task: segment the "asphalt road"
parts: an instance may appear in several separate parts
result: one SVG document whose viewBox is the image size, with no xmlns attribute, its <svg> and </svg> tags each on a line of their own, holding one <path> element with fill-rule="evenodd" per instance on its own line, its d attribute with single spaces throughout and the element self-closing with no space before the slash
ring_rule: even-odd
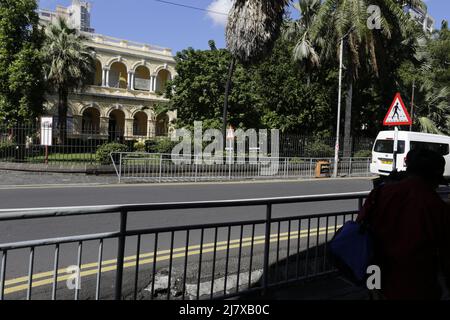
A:
<svg viewBox="0 0 450 320">
<path fill-rule="evenodd" d="M 0 209 L 101 205 L 214 200 L 245 199 L 367 191 L 371 189 L 372 183 L 370 179 L 341 179 L 339 180 L 320 180 L 308 181 L 207 184 L 155 185 L 122 185 L 63 187 L 20 187 L 16 188 L 4 187 L 0 188 Z M 76 217 L 4 222 L 0 223 L 0 243 L 41 239 L 63 236 L 115 231 L 118 227 L 119 218 L 117 214 Z M 196 224 L 254 220 L 264 218 L 264 208 L 258 207 L 211 209 L 193 210 L 178 210 L 129 214 L 128 229 L 191 225 Z M 357 208 L 357 201 L 335 201 L 331 202 L 280 205 L 273 208 L 273 217 L 290 217 L 321 213 L 329 213 L 351 211 Z M 8 254 L 6 278 L 10 281 L 26 275 L 28 270 L 29 250 L 20 250 Z M 54 247 L 38 248 L 35 253 L 34 274 L 53 270 Z M 77 244 L 61 245 L 59 268 L 77 264 Z M 82 264 L 95 263 L 98 258 L 98 242 L 83 243 Z M 116 242 L 112 240 L 104 243 L 103 254 L 103 261 L 116 258 Z M 140 254 L 154 251 L 154 237 L 143 237 Z M 169 249 L 170 234 L 161 234 L 158 243 L 157 251 Z M 136 238 L 127 240 L 126 256 L 136 255 Z M 185 246 L 185 233 L 175 235 L 174 248 L 181 248 Z M 189 245 L 200 244 L 200 232 L 191 232 Z M 214 234 L 209 229 L 204 235 L 204 243 L 214 243 Z M 239 239 L 240 228 L 232 228 L 230 236 L 231 240 Z M 218 234 L 218 241 L 224 241 L 228 237 L 225 229 Z M 256 237 L 264 232 L 262 226 L 256 226 Z M 250 236 L 250 227 L 243 231 L 244 238 Z M 48 298 L 48 292 L 52 288 L 48 286 L 47 291 L 42 291 L 42 295 Z M 10 288 L 16 286 L 13 281 L 8 284 Z M 283 226 L 281 231 L 285 233 L 287 226 Z M 174 267 L 178 267 L 175 260 Z"/>
</svg>

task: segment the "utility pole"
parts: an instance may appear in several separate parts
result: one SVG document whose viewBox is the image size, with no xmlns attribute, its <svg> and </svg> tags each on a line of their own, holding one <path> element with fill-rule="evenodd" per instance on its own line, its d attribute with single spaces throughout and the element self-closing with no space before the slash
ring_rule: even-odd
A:
<svg viewBox="0 0 450 320">
<path fill-rule="evenodd" d="M 413 129 L 414 117 L 414 106 L 415 88 L 415 79 L 413 79 L 412 90 L 411 107 L 411 120 L 410 131 L 414 130 Z"/>
<path fill-rule="evenodd" d="M 340 133 L 340 122 L 341 112 L 342 90 L 342 82 L 343 64 L 343 60 L 344 42 L 345 38 L 352 32 L 355 27 L 354 25 L 340 40 L 340 52 L 339 75 L 339 84 L 338 99 L 337 122 L 337 128 L 336 137 L 335 152 L 334 163 L 333 178 L 337 178 L 338 171 L 339 153 L 340 147 L 339 143 Z"/>
<path fill-rule="evenodd" d="M 341 112 L 342 90 L 342 83 L 343 61 L 343 56 L 344 36 L 341 40 L 340 47 L 340 55 L 339 76 L 339 83 L 338 100 L 337 121 L 337 126 L 336 139 L 335 148 L 334 167 L 333 178 L 337 178 L 338 171 L 339 151 L 340 147 L 339 143 L 340 135 L 340 118 Z"/>
</svg>

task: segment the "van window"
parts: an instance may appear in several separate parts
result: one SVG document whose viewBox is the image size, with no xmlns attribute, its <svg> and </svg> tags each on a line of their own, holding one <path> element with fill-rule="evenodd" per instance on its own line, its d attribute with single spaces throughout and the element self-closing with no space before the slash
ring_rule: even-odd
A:
<svg viewBox="0 0 450 320">
<path fill-rule="evenodd" d="M 441 143 L 421 142 L 416 141 L 412 141 L 410 142 L 411 146 L 411 150 L 418 149 L 423 149 L 430 150 L 436 152 L 441 155 L 444 156 L 448 155 L 450 150 L 449 149 L 449 145 L 447 144 Z"/>
<path fill-rule="evenodd" d="M 393 154 L 394 144 L 394 140 L 377 140 L 374 148 L 374 152 L 380 153 Z M 405 141 L 399 139 L 398 144 L 398 154 L 402 154 L 405 153 Z"/>
</svg>

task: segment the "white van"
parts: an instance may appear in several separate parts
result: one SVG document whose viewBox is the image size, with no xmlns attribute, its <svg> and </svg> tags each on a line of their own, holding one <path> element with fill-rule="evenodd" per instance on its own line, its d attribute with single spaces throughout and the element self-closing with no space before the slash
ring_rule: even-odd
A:
<svg viewBox="0 0 450 320">
<path fill-rule="evenodd" d="M 405 162 L 408 152 L 416 148 L 424 148 L 435 151 L 445 157 L 446 165 L 444 175 L 448 180 L 450 177 L 450 137 L 441 135 L 430 134 L 406 131 L 398 131 L 397 171 L 406 171 L 406 164 Z M 395 131 L 383 131 L 379 133 L 374 145 L 372 155 L 372 162 L 370 166 L 371 173 L 385 176 L 390 174 L 393 169 L 393 158 L 394 136 Z"/>
</svg>

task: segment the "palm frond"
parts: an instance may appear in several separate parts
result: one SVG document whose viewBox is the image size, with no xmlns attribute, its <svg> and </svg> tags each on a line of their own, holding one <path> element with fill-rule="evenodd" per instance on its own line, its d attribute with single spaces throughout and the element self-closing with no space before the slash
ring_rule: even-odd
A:
<svg viewBox="0 0 450 320">
<path fill-rule="evenodd" d="M 264 57 L 270 52 L 273 47 L 275 41 L 279 35 L 285 9 L 290 0 L 268 0 L 264 1 L 256 0 L 235 0 L 229 15 L 228 24 L 226 30 L 226 37 L 227 47 L 232 55 L 240 61 L 244 63 L 250 63 L 255 62 Z"/>
<path fill-rule="evenodd" d="M 438 128 L 435 122 L 432 120 L 426 117 L 419 117 L 418 122 L 419 120 L 420 127 L 421 132 L 427 133 L 438 134 L 442 134 L 442 133 Z"/>
</svg>

